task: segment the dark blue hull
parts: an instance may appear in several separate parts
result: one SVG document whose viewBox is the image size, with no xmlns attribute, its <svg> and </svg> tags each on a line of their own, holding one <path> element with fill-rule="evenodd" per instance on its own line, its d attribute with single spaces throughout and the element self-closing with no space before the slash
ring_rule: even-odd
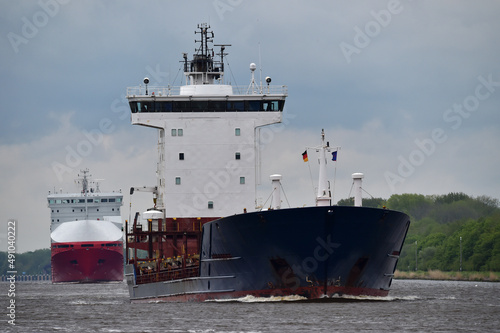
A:
<svg viewBox="0 0 500 333">
<path fill-rule="evenodd" d="M 207 223 L 203 227 L 200 256 L 199 276 L 175 280 L 137 284 L 133 265 L 127 265 L 126 272 L 131 301 L 163 300 L 168 301 L 198 301 L 247 296 L 278 296 L 297 295 L 312 299 L 332 296 L 336 294 L 384 296 L 388 294 L 392 278 L 409 225 L 409 217 L 405 214 L 391 210 L 360 207 L 331 206 L 273 210 L 230 216 Z"/>
</svg>

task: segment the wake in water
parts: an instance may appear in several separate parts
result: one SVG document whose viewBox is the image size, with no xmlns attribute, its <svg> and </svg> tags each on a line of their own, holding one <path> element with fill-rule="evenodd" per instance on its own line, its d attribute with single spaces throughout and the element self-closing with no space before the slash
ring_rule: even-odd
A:
<svg viewBox="0 0 500 333">
<path fill-rule="evenodd" d="M 407 296 L 399 297 L 387 296 L 383 297 L 379 296 L 363 296 L 341 295 L 335 295 L 331 297 L 325 296 L 319 299 L 314 299 L 312 300 L 302 296 L 297 295 L 283 296 L 257 297 L 250 295 L 240 298 L 220 299 L 208 300 L 205 302 L 229 302 L 252 303 L 281 302 L 306 302 L 310 303 L 319 302 L 375 302 L 373 301 L 382 302 L 405 301 L 411 301 L 418 300 L 419 296 Z"/>
<path fill-rule="evenodd" d="M 260 297 L 256 297 L 251 295 L 247 295 L 247 296 L 239 298 L 221 299 L 208 300 L 205 302 L 230 302 L 253 303 L 276 302 L 283 302 L 304 301 L 308 299 L 298 295 L 280 296 Z"/>
</svg>

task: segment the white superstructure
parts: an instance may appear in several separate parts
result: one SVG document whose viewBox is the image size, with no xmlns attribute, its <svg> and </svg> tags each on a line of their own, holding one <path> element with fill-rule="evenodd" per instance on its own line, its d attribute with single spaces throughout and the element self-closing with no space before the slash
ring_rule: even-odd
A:
<svg viewBox="0 0 500 333">
<path fill-rule="evenodd" d="M 270 86 L 271 79 L 267 77 L 265 86 L 252 85 L 248 87 L 237 87 L 224 84 L 224 52 L 226 45 L 220 45 L 220 62 L 214 59 L 215 53 L 207 44 L 212 42 L 213 34 L 205 23 L 198 26 L 201 37 L 200 45 L 190 62 L 184 53 L 184 72 L 186 79 L 186 85 L 179 87 L 150 87 L 148 78 L 144 79 L 145 87 L 128 88 L 127 96 L 130 104 L 132 124 L 147 126 L 157 128 L 159 133 L 158 150 L 159 156 L 157 174 L 158 182 L 156 186 L 150 187 L 156 198 L 156 209 L 164 212 L 166 217 L 220 217 L 253 210 L 256 205 L 256 166 L 258 151 L 258 127 L 281 122 L 284 103 L 288 92 L 285 86 Z M 255 69 L 254 63 L 251 67 L 252 77 Z M 145 188 L 132 188 L 140 191 Z"/>
<path fill-rule="evenodd" d="M 123 204 L 122 200 L 124 195 L 120 192 L 100 192 L 98 183 L 89 179 L 88 170 L 82 170 L 82 177 L 77 180 L 82 189 L 79 193 L 65 193 L 61 190 L 54 192 L 49 192 L 47 198 L 48 202 L 48 206 L 51 210 L 51 231 L 54 232 L 59 226 L 65 222 L 89 220 L 111 221 L 117 228 L 121 229 L 122 225 L 120 208 Z"/>
</svg>

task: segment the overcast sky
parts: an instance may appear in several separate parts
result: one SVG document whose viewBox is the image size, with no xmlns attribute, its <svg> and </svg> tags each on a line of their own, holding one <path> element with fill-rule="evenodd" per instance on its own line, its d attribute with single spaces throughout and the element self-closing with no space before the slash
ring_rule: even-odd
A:
<svg viewBox="0 0 500 333">
<path fill-rule="evenodd" d="M 271 189 L 268 174 L 281 173 L 286 197 L 292 207 L 313 204 L 317 170 L 316 157 L 309 153 L 310 164 L 302 162 L 301 154 L 307 146 L 319 145 L 322 127 L 331 146 L 341 146 L 336 164 L 329 163 L 329 179 L 336 175 L 334 201 L 349 197 L 353 172 L 364 172 L 363 188 L 372 196 L 387 198 L 396 193 L 444 194 L 456 192 L 500 198 L 500 19 L 500 1 L 351 1 L 257 1 L 235 0 L 196 1 L 71 1 L 65 0 L 13 1 L 1 0 L 0 5 L 0 106 L 2 118 L 0 125 L 0 233 L 1 251 L 6 251 L 6 227 L 8 219 L 17 218 L 17 252 L 50 247 L 50 215 L 46 199 L 49 190 L 76 191 L 74 180 L 80 169 L 89 168 L 95 178 L 103 178 L 101 190 L 123 190 L 125 202 L 121 212 L 124 219 L 129 217 L 130 186 L 155 185 L 156 149 L 157 132 L 153 129 L 131 125 L 125 97 L 127 87 L 140 84 L 145 75 L 157 85 L 181 85 L 180 63 L 183 51 L 193 54 L 196 25 L 207 21 L 215 32 L 215 43 L 230 43 L 226 78 L 233 84 L 248 85 L 250 81 L 249 63 L 256 62 L 264 76 L 272 76 L 272 84 L 287 85 L 289 94 L 285 107 L 284 124 L 267 128 L 263 152 L 262 185 L 258 192 L 265 202 Z M 149 207 L 149 194 L 134 194 L 132 212 Z"/>
</svg>

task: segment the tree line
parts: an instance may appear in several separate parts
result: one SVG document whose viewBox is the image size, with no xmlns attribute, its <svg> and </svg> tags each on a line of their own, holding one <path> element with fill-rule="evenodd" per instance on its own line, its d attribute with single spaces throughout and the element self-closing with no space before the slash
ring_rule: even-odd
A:
<svg viewBox="0 0 500 333">
<path fill-rule="evenodd" d="M 51 274 L 51 249 L 41 249 L 39 250 L 22 253 L 16 253 L 15 258 L 15 269 L 18 275 L 22 275 Z M 4 275 L 8 271 L 13 271 L 7 266 L 9 265 L 7 252 L 0 252 L 0 275 Z"/>
<path fill-rule="evenodd" d="M 410 216 L 411 222 L 410 226 L 397 267 L 400 271 L 421 270 L 464 271 L 500 271 L 500 215 L 499 200 L 486 196 L 472 197 L 460 192 L 453 192 L 445 195 L 396 194 L 387 199 L 377 198 L 363 199 L 363 206 L 392 209 L 404 212 Z M 338 201 L 338 205 L 353 205 L 353 198 Z"/>
</svg>

